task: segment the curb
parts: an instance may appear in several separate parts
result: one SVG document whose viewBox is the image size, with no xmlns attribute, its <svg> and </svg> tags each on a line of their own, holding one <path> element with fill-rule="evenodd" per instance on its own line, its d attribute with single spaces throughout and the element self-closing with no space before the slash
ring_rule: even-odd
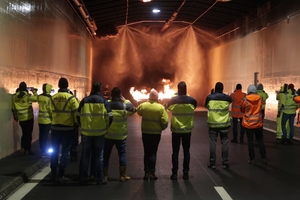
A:
<svg viewBox="0 0 300 200">
<path fill-rule="evenodd" d="M 40 159 L 38 162 L 31 166 L 26 169 L 21 175 L 17 177 L 9 183 L 4 187 L 0 189 L 0 200 L 4 200 L 8 198 L 10 194 L 11 194 L 17 189 L 25 183 L 34 175 L 41 169 L 46 166 L 49 162 L 49 158 L 44 158 L 46 159 Z"/>
</svg>

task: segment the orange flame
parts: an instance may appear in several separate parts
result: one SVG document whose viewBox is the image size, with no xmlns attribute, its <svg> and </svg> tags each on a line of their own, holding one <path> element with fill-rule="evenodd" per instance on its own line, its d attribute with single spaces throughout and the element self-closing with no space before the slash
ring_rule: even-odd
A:
<svg viewBox="0 0 300 200">
<path fill-rule="evenodd" d="M 162 79 L 161 83 L 163 84 L 163 91 L 158 91 L 159 97 L 160 100 L 165 99 L 170 99 L 175 93 L 176 92 L 172 89 L 171 88 L 172 82 L 170 80 L 166 79 Z M 149 92 L 145 89 L 140 90 L 135 90 L 135 88 L 133 87 L 130 88 L 130 93 L 135 100 L 138 101 L 146 100 L 150 97 L 149 96 L 150 91 L 154 89 L 153 87 Z"/>
</svg>

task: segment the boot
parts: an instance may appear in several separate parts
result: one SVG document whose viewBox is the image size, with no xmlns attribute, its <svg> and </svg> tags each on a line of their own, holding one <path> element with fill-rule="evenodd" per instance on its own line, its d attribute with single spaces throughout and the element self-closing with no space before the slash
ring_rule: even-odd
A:
<svg viewBox="0 0 300 200">
<path fill-rule="evenodd" d="M 145 176 L 144 174 L 143 180 L 148 180 L 150 176 L 149 177 L 150 173 L 150 170 L 148 169 L 143 170 L 145 171 Z"/>
<path fill-rule="evenodd" d="M 158 179 L 156 175 L 155 174 L 155 169 L 151 169 L 150 172 L 150 180 L 157 180 Z"/>
<path fill-rule="evenodd" d="M 108 174 L 108 167 L 104 167 L 103 170 L 103 184 L 107 184 L 108 182 L 108 176 L 107 178 Z"/>
<path fill-rule="evenodd" d="M 126 173 L 126 166 L 120 166 L 119 171 L 120 169 L 120 179 L 118 179 L 122 182 L 124 182 L 128 180 L 131 180 L 131 177 L 127 176 Z"/>
</svg>

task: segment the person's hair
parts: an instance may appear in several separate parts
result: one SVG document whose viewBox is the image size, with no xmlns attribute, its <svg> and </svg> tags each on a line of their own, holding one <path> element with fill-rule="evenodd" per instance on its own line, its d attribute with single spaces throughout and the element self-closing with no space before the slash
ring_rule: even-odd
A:
<svg viewBox="0 0 300 200">
<path fill-rule="evenodd" d="M 102 85 L 101 82 L 97 82 L 99 81 L 93 83 L 90 95 L 96 94 L 100 92 L 101 90 Z"/>
<path fill-rule="evenodd" d="M 120 97 L 121 95 L 121 91 L 118 87 L 114 87 L 111 92 L 111 97 Z"/>
<path fill-rule="evenodd" d="M 178 95 L 186 95 L 187 91 L 187 87 L 185 82 L 184 81 L 180 81 L 182 82 L 179 82 L 177 86 L 178 90 Z"/>
<path fill-rule="evenodd" d="M 237 91 L 238 90 L 242 89 L 242 85 L 241 84 L 237 84 L 236 87 Z"/>
<path fill-rule="evenodd" d="M 223 83 L 219 82 L 218 82 L 217 82 L 215 86 L 215 92 L 223 92 L 223 86 L 224 88 Z"/>
</svg>

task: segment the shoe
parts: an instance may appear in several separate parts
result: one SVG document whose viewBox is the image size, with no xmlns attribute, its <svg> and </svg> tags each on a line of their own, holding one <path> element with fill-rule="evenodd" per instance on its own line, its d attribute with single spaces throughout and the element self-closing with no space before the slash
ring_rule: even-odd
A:
<svg viewBox="0 0 300 200">
<path fill-rule="evenodd" d="M 177 180 L 177 174 L 172 174 L 170 177 L 171 180 Z"/>
<path fill-rule="evenodd" d="M 229 169 L 229 164 L 227 163 L 225 164 L 223 164 L 222 167 L 224 169 Z"/>
<path fill-rule="evenodd" d="M 263 164 L 267 164 L 267 159 L 266 158 L 262 158 L 262 162 Z"/>
<path fill-rule="evenodd" d="M 188 173 L 184 173 L 183 176 L 184 181 L 185 180 L 189 180 L 189 176 Z"/>
<path fill-rule="evenodd" d="M 212 163 L 208 165 L 208 168 L 215 169 L 216 169 L 216 168 L 215 164 L 212 164 Z"/>
<path fill-rule="evenodd" d="M 69 181 L 69 178 L 62 176 L 64 177 L 58 177 L 58 178 L 57 182 L 60 183 L 64 183 Z"/>
<path fill-rule="evenodd" d="M 288 138 L 287 142 L 289 145 L 293 145 L 293 141 L 289 139 Z"/>
<path fill-rule="evenodd" d="M 78 159 L 77 156 L 71 156 L 71 162 L 75 162 L 79 160 Z"/>
<path fill-rule="evenodd" d="M 285 145 L 286 143 L 287 145 L 288 141 L 286 138 L 282 138 L 281 140 L 281 144 Z"/>
<path fill-rule="evenodd" d="M 87 180 L 80 180 L 79 183 L 80 186 L 87 186 L 88 184 Z"/>
<path fill-rule="evenodd" d="M 231 140 L 231 143 L 238 143 L 237 140 Z"/>
<path fill-rule="evenodd" d="M 249 160 L 248 163 L 249 164 L 250 164 L 254 165 L 255 163 L 256 162 L 252 159 L 253 160 Z"/>
</svg>

